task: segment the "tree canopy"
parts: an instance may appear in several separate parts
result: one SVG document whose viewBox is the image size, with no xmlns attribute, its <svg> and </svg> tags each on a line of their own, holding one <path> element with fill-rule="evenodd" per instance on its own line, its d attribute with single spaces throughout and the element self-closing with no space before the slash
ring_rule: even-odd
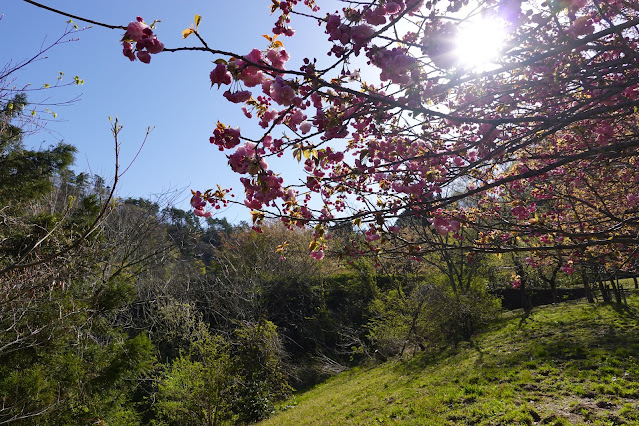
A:
<svg viewBox="0 0 639 426">
<path fill-rule="evenodd" d="M 323 11 L 321 1 L 283 0 L 269 5 L 276 19 L 271 35 L 249 53 L 229 52 L 206 41 L 206 28 L 198 14 L 182 37 L 196 39 L 195 46 L 167 47 L 160 41 L 162 30 L 139 17 L 125 27 L 89 21 L 110 28 L 124 28 L 123 53 L 129 60 L 150 63 L 152 55 L 168 52 L 211 54 L 215 62 L 210 74 L 211 86 L 226 89 L 222 95 L 260 125 L 264 132 L 250 134 L 229 123 L 218 123 L 209 141 L 228 155 L 230 169 L 239 175 L 244 191 L 244 201 L 231 200 L 225 187 L 194 192 L 192 203 L 195 215 L 211 217 L 210 210 L 235 202 L 248 206 L 257 231 L 265 217 L 277 217 L 290 227 L 315 225 L 316 237 L 310 252 L 319 259 L 328 248 L 328 229 L 334 222 L 348 220 L 367 231 L 367 245 L 350 251 L 405 253 L 414 255 L 437 249 L 430 240 L 420 240 L 402 230 L 396 219 L 409 214 L 428 220 L 437 234 L 460 238 L 460 228 L 475 228 L 477 237 L 465 245 L 471 251 L 529 251 L 544 258 L 544 252 L 563 250 L 566 269 L 578 258 L 598 258 L 629 268 L 635 263 L 637 236 L 637 108 L 639 96 L 639 75 L 637 66 L 638 10 L 634 1 L 564 0 L 535 1 L 517 0 L 447 1 L 397 0 L 346 2 L 340 11 Z M 295 26 L 310 22 L 316 23 L 331 50 L 297 58 L 302 67 L 290 70 L 286 65 L 295 53 L 287 51 L 285 37 L 295 37 Z M 273 157 L 293 157 L 306 177 L 293 182 L 268 164 Z M 481 53 L 472 61 L 467 60 L 473 32 L 477 39 L 491 27 L 502 31 L 485 42 L 499 45 L 483 54 L 491 61 L 481 61 L 482 44 L 472 44 Z"/>
</svg>

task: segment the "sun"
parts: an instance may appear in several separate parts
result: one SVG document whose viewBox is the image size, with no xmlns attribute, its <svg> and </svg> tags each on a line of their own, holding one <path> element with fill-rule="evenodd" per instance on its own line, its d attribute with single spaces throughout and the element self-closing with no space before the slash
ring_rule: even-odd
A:
<svg viewBox="0 0 639 426">
<path fill-rule="evenodd" d="M 456 37 L 455 48 L 454 53 L 457 59 L 457 63 L 464 68 L 476 71 L 484 71 L 495 66 L 495 62 L 500 58 L 504 45 L 504 41 L 506 37 L 506 31 L 503 22 L 497 19 L 491 19 L 484 18 L 465 22 L 459 25 Z"/>
</svg>

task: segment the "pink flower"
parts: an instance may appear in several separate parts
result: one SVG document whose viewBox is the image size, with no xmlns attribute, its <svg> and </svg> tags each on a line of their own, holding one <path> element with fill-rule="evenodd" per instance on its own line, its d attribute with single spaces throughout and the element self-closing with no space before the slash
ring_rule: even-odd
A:
<svg viewBox="0 0 639 426">
<path fill-rule="evenodd" d="M 132 61 L 135 61 L 135 56 L 132 45 L 130 42 L 123 42 L 123 55 L 127 57 Z"/>
<path fill-rule="evenodd" d="M 379 7 L 375 9 L 369 9 L 364 15 L 364 20 L 368 23 L 372 25 L 383 25 L 386 23 L 386 19 L 384 15 L 385 13 L 384 7 Z"/>
<path fill-rule="evenodd" d="M 152 37 L 147 37 L 143 38 L 137 42 L 136 46 L 137 50 L 141 50 L 146 49 L 149 53 L 154 54 L 160 53 L 164 49 L 164 45 L 154 36 L 150 36 Z"/>
<path fill-rule="evenodd" d="M 211 85 L 218 84 L 218 88 L 223 84 L 227 85 L 232 83 L 232 77 L 225 64 L 221 63 L 216 66 L 216 67 L 210 74 Z"/>
<path fill-rule="evenodd" d="M 261 61 L 262 57 L 262 53 L 259 49 L 255 48 L 254 47 L 249 54 L 245 56 L 246 59 L 254 63 L 258 63 Z"/>
<path fill-rule="evenodd" d="M 295 93 L 292 87 L 291 87 L 278 75 L 275 80 L 271 83 L 270 88 L 268 95 L 277 103 L 284 106 L 288 106 L 292 104 L 295 97 Z"/>
<path fill-rule="evenodd" d="M 370 242 L 379 240 L 381 238 L 379 234 L 378 235 L 377 230 L 371 227 L 370 229 L 365 232 L 365 239 Z"/>
<path fill-rule="evenodd" d="M 298 125 L 307 118 L 307 116 L 303 114 L 301 110 L 296 108 L 289 116 L 287 125 L 288 124 L 293 130 L 296 130 Z"/>
<path fill-rule="evenodd" d="M 236 103 L 242 103 L 248 101 L 251 97 L 251 92 L 247 90 L 234 92 L 233 93 L 228 90 L 222 95 L 231 102 Z"/>
<path fill-rule="evenodd" d="M 286 62 L 290 59 L 290 55 L 284 49 L 277 51 L 279 50 L 270 49 L 272 50 L 267 51 L 266 55 L 267 59 L 271 62 L 271 67 L 279 69 L 283 69 Z"/>
<path fill-rule="evenodd" d="M 247 142 L 238 148 L 233 154 L 229 156 L 229 164 L 234 171 L 240 174 L 248 173 L 252 175 L 256 175 L 262 170 L 267 170 L 268 165 L 265 159 L 258 157 L 255 150 L 255 144 L 251 142 Z M 263 183 L 267 186 L 273 186 L 272 184 L 277 183 L 269 180 L 275 176 L 267 175 L 269 176 L 264 177 Z"/>
<path fill-rule="evenodd" d="M 206 206 L 206 201 L 204 201 L 201 195 L 202 195 L 200 191 L 198 191 L 194 193 L 190 202 L 191 206 L 195 209 L 203 209 L 204 206 Z"/>
<path fill-rule="evenodd" d="M 311 257 L 312 257 L 317 260 L 322 260 L 325 256 L 323 249 L 321 249 L 311 252 Z"/>
<path fill-rule="evenodd" d="M 254 67 L 248 67 L 239 75 L 239 79 L 248 87 L 254 87 L 263 83 L 265 79 L 265 74 L 260 70 Z"/>
<path fill-rule="evenodd" d="M 276 110 L 266 110 L 262 115 L 260 120 L 259 125 L 264 128 L 268 127 L 269 123 L 277 117 L 278 113 Z"/>
<path fill-rule="evenodd" d="M 387 14 L 392 14 L 390 15 L 396 14 L 403 10 L 405 6 L 401 0 L 396 0 L 394 1 L 390 1 L 386 4 L 384 9 Z"/>
<path fill-rule="evenodd" d="M 249 168 L 255 156 L 255 144 L 251 142 L 246 142 L 245 144 L 237 148 L 233 154 L 229 156 L 229 163 L 231 167 L 235 172 L 240 174 L 244 174 L 249 172 Z"/>
<path fill-rule="evenodd" d="M 460 225 L 459 221 L 455 220 L 450 220 L 441 216 L 438 216 L 433 219 L 429 220 L 434 227 L 436 232 L 443 236 L 447 235 L 451 232 L 455 232 L 459 231 L 461 225 Z"/>
<path fill-rule="evenodd" d="M 210 211 L 208 212 L 204 212 L 204 210 L 200 209 L 195 209 L 194 212 L 195 215 L 201 217 L 208 218 L 212 217 L 212 213 Z"/>
<path fill-rule="evenodd" d="M 312 126 L 310 122 L 306 121 L 300 124 L 299 129 L 302 134 L 306 134 L 310 131 Z"/>
<path fill-rule="evenodd" d="M 397 47 L 390 50 L 385 49 L 377 51 L 375 55 L 371 57 L 371 62 L 382 70 L 380 77 L 383 80 L 389 80 L 394 83 L 399 84 L 406 84 L 410 83 L 412 79 L 411 74 L 412 70 L 416 68 L 417 62 L 414 58 L 410 56 L 403 50 Z"/>
<path fill-rule="evenodd" d="M 151 57 L 149 52 L 145 51 L 137 51 L 137 58 L 142 62 L 147 64 L 150 63 Z"/>
<path fill-rule="evenodd" d="M 141 17 L 137 17 L 137 20 L 134 22 L 130 22 L 127 28 L 127 33 L 131 40 L 137 42 L 142 39 L 145 34 L 145 30 L 149 29 L 148 25 L 146 25 Z"/>
<path fill-rule="evenodd" d="M 127 57 L 132 61 L 135 60 L 134 51 L 131 41 L 136 42 L 135 51 L 137 51 L 137 58 L 142 62 L 148 64 L 151 59 L 150 54 L 157 54 L 164 50 L 164 45 L 157 38 L 150 27 L 144 23 L 142 17 L 137 17 L 137 21 L 129 23 L 127 30 L 124 36 L 123 55 Z"/>
<path fill-rule="evenodd" d="M 359 46 L 364 44 L 372 37 L 375 32 L 373 28 L 366 24 L 361 24 L 351 28 L 351 38 L 354 45 Z"/>
<path fill-rule="evenodd" d="M 217 128 L 214 130 L 213 135 L 210 139 L 210 143 L 217 145 L 221 151 L 225 149 L 229 149 L 237 146 L 240 142 L 240 128 L 229 128 L 219 124 Z"/>
</svg>

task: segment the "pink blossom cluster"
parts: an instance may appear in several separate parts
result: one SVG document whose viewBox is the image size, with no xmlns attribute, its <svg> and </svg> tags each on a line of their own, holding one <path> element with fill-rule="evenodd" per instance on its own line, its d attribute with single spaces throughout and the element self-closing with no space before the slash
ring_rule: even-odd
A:
<svg viewBox="0 0 639 426">
<path fill-rule="evenodd" d="M 236 146 L 240 143 L 240 128 L 232 128 L 221 125 L 219 122 L 217 128 L 213 132 L 213 136 L 209 138 L 210 143 L 214 144 L 218 146 L 220 151 L 222 151 L 225 149 L 230 149 Z"/>
<path fill-rule="evenodd" d="M 455 41 L 457 30 L 456 25 L 451 22 L 441 22 L 436 26 L 434 25 L 426 30 L 421 41 L 422 48 L 422 52 L 429 56 L 434 65 L 441 68 L 446 69 L 450 68 L 457 63 L 458 59 L 454 52 L 456 46 Z"/>
<path fill-rule="evenodd" d="M 231 92 L 230 90 L 226 90 L 223 95 L 227 100 L 233 103 L 243 103 L 251 99 L 252 94 L 250 91 L 246 90 Z"/>
<path fill-rule="evenodd" d="M 243 82 L 246 87 L 256 87 L 264 82 L 266 76 L 261 69 L 249 63 L 259 64 L 263 63 L 262 58 L 262 52 L 258 49 L 252 49 L 251 52 L 242 59 L 237 59 L 231 63 L 238 79 Z"/>
<path fill-rule="evenodd" d="M 372 63 L 381 69 L 380 79 L 383 81 L 390 81 L 396 84 L 408 84 L 414 80 L 412 74 L 418 72 L 417 65 L 417 61 L 412 56 L 408 55 L 404 49 L 397 47 L 391 49 L 371 49 L 368 55 Z"/>
<path fill-rule="evenodd" d="M 278 104 L 284 106 L 289 106 L 293 104 L 296 99 L 296 95 L 294 90 L 281 76 L 277 76 L 274 80 L 267 80 L 262 83 L 262 89 L 265 94 L 269 96 Z"/>
<path fill-rule="evenodd" d="M 364 13 L 364 20 L 372 25 L 382 25 L 386 24 L 386 15 L 395 15 L 402 11 L 406 6 L 402 0 L 396 0 L 394 1 L 389 1 L 382 5 L 376 7 L 372 7 L 365 12 Z"/>
<path fill-rule="evenodd" d="M 287 121 L 287 125 L 296 132 L 298 128 L 307 118 L 300 109 L 296 108 L 289 114 Z M 306 122 L 308 123 L 308 127 L 305 132 L 301 129 L 302 133 L 308 133 L 310 129 L 310 123 Z M 306 124 L 304 127 L 306 128 Z"/>
<path fill-rule="evenodd" d="M 569 29 L 568 33 L 576 37 L 594 33 L 595 29 L 592 19 L 588 16 L 581 16 L 575 20 Z"/>
<path fill-rule="evenodd" d="M 286 62 L 290 61 L 290 56 L 285 49 L 269 49 L 266 53 L 266 58 L 270 63 L 273 68 L 284 70 Z"/>
<path fill-rule="evenodd" d="M 199 191 L 193 193 L 190 203 L 194 210 L 194 214 L 198 216 L 207 218 L 212 216 L 212 212 L 205 212 L 204 209 L 206 207 L 207 201 L 202 197 L 202 193 Z"/>
<path fill-rule="evenodd" d="M 324 249 L 325 248 L 321 247 L 320 248 L 311 252 L 311 257 L 316 260 L 322 260 L 325 256 Z"/>
<path fill-rule="evenodd" d="M 306 121 L 300 124 L 299 129 L 302 134 L 306 134 L 309 133 L 312 127 L 312 125 L 310 122 Z"/>
<path fill-rule="evenodd" d="M 536 209 L 536 205 L 533 201 L 527 205 L 523 205 L 519 204 L 515 206 L 511 209 L 511 213 L 519 220 L 525 220 L 531 217 L 535 213 Z"/>
<path fill-rule="evenodd" d="M 262 209 L 265 205 L 269 205 L 279 198 L 285 197 L 286 193 L 283 188 L 283 179 L 275 174 L 270 170 L 259 172 L 257 179 L 241 178 L 240 180 L 244 186 L 246 195 L 244 203 L 247 207 L 257 210 Z"/>
<path fill-rule="evenodd" d="M 266 162 L 263 158 L 257 156 L 256 148 L 256 144 L 251 142 L 246 142 L 245 144 L 237 148 L 235 152 L 229 156 L 229 164 L 235 173 L 244 174 L 249 173 L 247 174 L 255 175 L 262 171 L 266 170 L 268 166 Z"/>
<path fill-rule="evenodd" d="M 150 55 L 159 53 L 164 49 L 164 45 L 160 42 L 154 34 L 152 29 L 144 22 L 143 18 L 138 16 L 134 22 L 130 22 L 123 38 L 123 55 L 133 61 L 137 58 L 142 62 L 147 64 L 150 63 L 151 57 Z M 135 43 L 135 53 L 134 48 L 132 43 Z"/>
<path fill-rule="evenodd" d="M 372 7 L 367 10 L 366 11 L 363 16 L 364 20 L 369 24 L 378 26 L 386 24 L 386 16 L 392 15 L 396 15 L 405 10 L 407 6 L 405 0 L 390 0 L 384 3 L 386 4 L 381 4 L 376 7 Z M 412 10 L 419 7 L 420 1 L 409 1 L 409 8 Z"/>
<path fill-rule="evenodd" d="M 221 84 L 227 85 L 231 84 L 232 80 L 231 74 L 228 70 L 226 63 L 219 63 L 210 74 L 211 85 L 219 84 L 218 85 L 219 88 Z"/>
<path fill-rule="evenodd" d="M 268 127 L 270 122 L 276 119 L 279 115 L 278 111 L 273 109 L 268 109 L 270 110 L 263 111 L 260 117 L 259 125 L 263 128 L 267 128 Z"/>
<path fill-rule="evenodd" d="M 339 15 L 333 14 L 328 17 L 326 21 L 326 28 L 325 32 L 329 35 L 329 41 L 338 41 L 344 46 L 345 46 L 352 42 L 353 49 L 356 54 L 368 43 L 375 33 L 375 31 L 369 24 L 360 24 L 352 26 L 342 22 Z M 332 50 L 339 57 L 343 51 L 342 49 Z"/>
<path fill-rule="evenodd" d="M 453 53 L 457 23 L 437 17 L 431 1 L 420 18 L 425 24 L 408 34 L 385 32 L 380 39 L 380 47 L 370 45 L 382 27 L 420 6 L 421 0 L 387 0 L 358 3 L 318 21 L 332 42 L 333 54 L 349 56 L 328 65 L 306 59 L 299 72 L 285 69 L 291 55 L 269 36 L 270 47 L 265 50 L 253 49 L 245 56 L 237 56 L 216 65 L 210 75 L 211 85 L 234 85 L 222 95 L 230 102 L 243 104 L 242 112 L 266 130 L 259 143 L 240 144 L 240 130 L 218 126 L 210 140 L 222 150 L 236 149 L 228 158 L 231 169 L 240 175 L 246 194 L 245 205 L 256 210 L 277 206 L 277 212 L 290 227 L 331 220 L 333 214 L 349 215 L 346 207 L 351 198 L 365 202 L 377 198 L 378 204 L 361 213 L 364 222 L 372 223 L 377 216 L 387 220 L 410 205 L 418 217 L 429 217 L 433 234 L 445 236 L 447 245 L 472 233 L 461 232 L 476 223 L 489 223 L 494 232 L 480 233 L 482 246 L 533 244 L 560 245 L 559 234 L 573 232 L 572 225 L 582 221 L 587 232 L 603 232 L 590 226 L 590 208 L 586 207 L 578 221 L 559 200 L 562 192 L 597 206 L 582 189 L 598 183 L 625 185 L 612 195 L 601 193 L 616 215 L 629 215 L 639 203 L 639 197 L 630 183 L 636 172 L 626 179 L 617 172 L 619 159 L 611 157 L 609 177 L 594 178 L 599 161 L 593 156 L 579 163 L 552 165 L 567 155 L 624 141 L 627 133 L 616 120 L 602 117 L 567 124 L 555 138 L 536 139 L 538 128 L 550 130 L 550 118 L 574 102 L 574 112 L 588 116 L 590 99 L 606 107 L 620 103 L 631 104 L 639 98 L 639 85 L 627 87 L 627 76 L 615 77 L 608 72 L 610 87 L 599 83 L 588 73 L 574 73 L 566 61 L 588 62 L 576 52 L 573 57 L 558 55 L 530 66 L 521 66 L 522 86 L 516 91 L 508 90 L 510 73 L 474 77 L 459 70 L 460 79 L 444 84 L 430 65 L 446 68 L 458 65 Z M 305 174 L 299 200 L 283 187 L 283 180 L 269 168 L 264 158 L 291 152 L 300 163 Z M 562 8 L 561 26 L 567 37 L 579 38 L 601 25 L 592 14 L 562 18 L 586 0 L 558 0 Z M 463 189 L 477 194 L 477 202 L 467 211 L 431 211 L 437 205 L 449 206 L 451 183 L 470 176 L 473 182 Z M 352 54 L 362 51 L 380 72 L 380 86 L 367 84 L 361 78 L 349 79 Z M 288 19 L 299 0 L 273 1 L 272 12 L 282 12 L 273 33 L 292 35 Z M 364 250 L 374 251 L 375 242 L 401 230 L 378 221 L 364 232 Z M 513 21 L 527 19 L 518 0 L 488 1 L 492 13 L 509 12 Z M 325 240 L 317 240 L 310 254 L 317 259 L 324 258 Z M 555 36 L 539 31 L 540 46 L 550 46 Z M 202 214 L 207 198 L 198 194 L 193 207 Z M 413 51 L 421 40 L 432 64 Z M 321 198 L 324 208 L 309 210 L 310 197 Z M 293 130 L 274 140 L 277 125 Z M 566 85 L 573 73 L 580 96 Z M 566 72 L 566 80 L 552 78 L 560 68 Z M 562 264 L 562 272 L 572 273 L 572 264 Z M 513 287 L 522 285 L 521 278 L 513 275 Z M 399 124 L 406 117 L 411 117 L 414 124 Z M 436 114 L 423 113 L 433 104 Z M 618 88 L 614 96 L 606 92 L 612 87 Z M 451 0 L 452 7 L 467 2 Z M 602 50 L 601 58 L 613 53 Z M 409 254 L 420 255 L 411 248 Z"/>
<path fill-rule="evenodd" d="M 444 236 L 452 232 L 457 232 L 460 230 L 461 226 L 460 222 L 456 220 L 445 217 L 441 215 L 439 215 L 429 220 L 435 229 L 436 232 L 441 235 Z"/>
<path fill-rule="evenodd" d="M 292 87 L 275 72 L 276 78 L 271 80 L 260 67 L 252 64 L 274 67 L 279 70 L 284 70 L 286 62 L 290 59 L 290 55 L 283 49 L 270 48 L 264 55 L 259 49 L 252 49 L 249 54 L 240 59 L 233 60 L 228 64 L 219 62 L 210 74 L 211 85 L 230 85 L 234 77 L 249 88 L 261 85 L 263 92 L 277 103 L 286 106 L 290 106 L 297 97 Z M 253 93 L 249 90 L 226 90 L 223 95 L 227 100 L 233 103 L 245 103 L 251 99 Z M 266 128 L 269 122 L 273 120 L 277 114 L 276 110 L 261 114 L 262 121 L 261 126 Z M 253 115 L 244 107 L 243 111 L 249 118 Z M 268 105 L 268 101 L 258 98 L 261 104 Z M 294 122 L 298 116 L 292 115 Z"/>
<path fill-rule="evenodd" d="M 273 5 L 271 9 L 273 13 L 277 10 L 281 10 L 281 14 L 275 24 L 273 30 L 273 34 L 283 34 L 290 37 L 294 35 L 295 31 L 288 26 L 290 19 L 289 14 L 293 11 L 293 6 L 298 4 L 300 0 L 283 0 L 281 1 L 273 0 Z M 303 0 L 303 3 L 314 12 L 318 12 L 319 8 L 316 4 L 314 0 Z"/>
<path fill-rule="evenodd" d="M 374 226 L 371 225 L 369 229 L 365 232 L 365 240 L 369 242 L 378 241 L 381 237 L 377 230 Z"/>
<path fill-rule="evenodd" d="M 203 195 L 200 191 L 192 191 L 192 197 L 190 203 L 194 210 L 194 215 L 201 217 L 208 218 L 212 217 L 212 212 L 206 212 L 204 209 L 208 203 L 216 209 L 228 206 L 229 202 L 226 198 L 226 196 L 232 189 L 222 189 L 219 185 L 217 190 L 208 189 Z"/>
</svg>

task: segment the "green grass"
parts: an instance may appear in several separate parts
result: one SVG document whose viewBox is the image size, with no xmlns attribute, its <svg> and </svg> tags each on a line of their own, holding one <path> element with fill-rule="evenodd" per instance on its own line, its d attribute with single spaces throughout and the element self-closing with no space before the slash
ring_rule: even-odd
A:
<svg viewBox="0 0 639 426">
<path fill-rule="evenodd" d="M 471 341 L 437 354 L 421 354 L 410 360 L 388 362 L 377 367 L 357 368 L 334 377 L 306 392 L 297 394 L 282 406 L 283 411 L 274 415 L 264 425 L 341 425 L 407 424 L 414 425 L 581 425 L 639 425 L 639 296 L 633 296 L 628 300 L 630 308 L 621 309 L 608 305 L 591 305 L 582 301 L 537 308 L 525 322 L 521 322 L 521 311 L 506 313 L 500 322 Z"/>
</svg>

